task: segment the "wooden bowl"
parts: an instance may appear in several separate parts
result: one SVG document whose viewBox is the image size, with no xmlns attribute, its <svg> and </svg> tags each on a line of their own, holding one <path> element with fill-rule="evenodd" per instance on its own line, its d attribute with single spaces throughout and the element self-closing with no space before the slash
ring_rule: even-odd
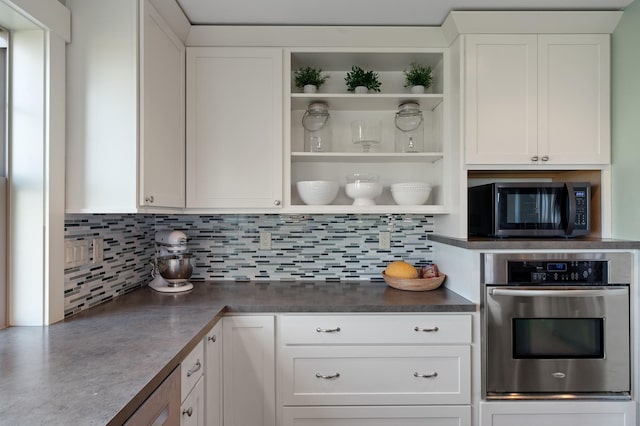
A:
<svg viewBox="0 0 640 426">
<path fill-rule="evenodd" d="M 402 278 L 387 276 L 383 270 L 382 274 L 383 278 L 388 285 L 396 289 L 412 291 L 426 291 L 433 290 L 441 286 L 447 276 L 443 273 L 439 273 L 438 277 L 428 278 Z"/>
</svg>

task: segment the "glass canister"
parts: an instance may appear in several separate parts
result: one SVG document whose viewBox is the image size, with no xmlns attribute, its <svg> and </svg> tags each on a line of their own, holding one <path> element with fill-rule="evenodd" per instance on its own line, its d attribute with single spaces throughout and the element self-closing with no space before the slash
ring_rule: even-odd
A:
<svg viewBox="0 0 640 426">
<path fill-rule="evenodd" d="M 414 102 L 405 102 L 399 105 L 399 109 L 395 116 L 395 151 L 404 153 L 421 152 L 424 150 L 424 119 L 418 103 Z"/>
<path fill-rule="evenodd" d="M 309 104 L 308 108 L 304 114 L 302 120 L 302 124 L 304 128 L 304 150 L 307 152 L 331 152 L 332 132 L 328 104 L 324 102 L 314 102 Z"/>
</svg>

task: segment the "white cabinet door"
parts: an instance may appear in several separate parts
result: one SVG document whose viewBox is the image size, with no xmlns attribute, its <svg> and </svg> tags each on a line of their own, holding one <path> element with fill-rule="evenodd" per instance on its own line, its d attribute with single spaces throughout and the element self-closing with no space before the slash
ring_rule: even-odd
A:
<svg viewBox="0 0 640 426">
<path fill-rule="evenodd" d="M 224 404 L 223 413 L 225 426 L 275 426 L 275 401 L 274 316 L 230 316 L 223 318 L 223 333 L 224 337 L 223 356 L 224 367 L 223 376 L 223 396 Z"/>
<path fill-rule="evenodd" d="M 180 426 L 205 426 L 205 411 L 204 388 L 204 378 L 200 377 L 200 378 L 191 392 L 181 405 L 181 411 Z"/>
<path fill-rule="evenodd" d="M 283 120 L 282 83 L 283 77 L 282 50 L 274 48 L 207 48 L 187 48 L 187 208 L 230 209 L 255 208 L 262 210 L 280 208 L 282 204 L 283 182 Z"/>
<path fill-rule="evenodd" d="M 596 35 L 538 35 L 539 92 L 539 108 L 538 119 L 539 127 L 538 152 L 541 157 L 548 156 L 548 164 L 608 164 L 610 160 L 610 53 L 609 35 L 600 34 Z"/>
<path fill-rule="evenodd" d="M 467 164 L 525 165 L 602 165 L 610 163 L 610 58 L 609 35 L 467 35 L 465 45 L 465 139 Z"/>
<path fill-rule="evenodd" d="M 100 0 L 70 0 L 66 4 L 73 16 L 72 24 L 73 40 L 67 47 L 68 63 L 67 108 L 66 210 L 72 213 L 111 213 L 138 212 L 140 206 L 169 207 L 184 207 L 184 158 L 185 154 L 184 129 L 184 47 L 149 1 L 115 0 L 107 2 Z"/>
<path fill-rule="evenodd" d="M 185 203 L 185 47 L 151 4 L 149 0 L 145 0 L 141 24 L 142 28 L 141 32 L 140 125 L 140 205 L 164 207 L 184 207 Z"/>
<path fill-rule="evenodd" d="M 205 418 L 207 426 L 222 426 L 222 385 L 223 381 L 222 374 L 222 347 L 223 343 L 222 336 L 222 321 L 219 321 L 205 337 L 205 356 L 206 360 L 205 377 L 205 395 L 206 407 Z"/>
<path fill-rule="evenodd" d="M 566 401 L 524 402 L 511 401 L 507 402 L 480 402 L 480 426 L 537 426 L 542 425 L 565 426 L 629 426 L 636 425 L 636 402 L 631 401 L 623 402 L 612 402 L 600 401 L 578 402 Z"/>
<path fill-rule="evenodd" d="M 279 349 L 279 383 L 283 405 L 373 405 L 470 404 L 471 355 L 469 345 L 445 346 L 328 346 L 288 346 Z"/>
<path fill-rule="evenodd" d="M 465 119 L 466 163 L 471 164 L 526 164 L 531 162 L 531 158 L 537 155 L 537 35 L 471 35 L 466 37 L 465 100 Z"/>
<path fill-rule="evenodd" d="M 394 406 L 342 407 L 284 407 L 283 412 L 283 426 L 360 426 L 364 425 L 371 426 L 471 426 L 471 410 L 469 406 L 453 406 L 449 407 L 435 406 L 406 406 L 402 407 Z"/>
</svg>

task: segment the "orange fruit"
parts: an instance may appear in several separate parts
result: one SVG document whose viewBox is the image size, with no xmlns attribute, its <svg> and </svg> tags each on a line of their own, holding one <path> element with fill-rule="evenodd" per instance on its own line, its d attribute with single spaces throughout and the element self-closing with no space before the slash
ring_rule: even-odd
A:
<svg viewBox="0 0 640 426">
<path fill-rule="evenodd" d="M 402 261 L 394 261 L 387 266 L 384 273 L 388 276 L 400 278 L 418 278 L 418 272 L 416 268 L 410 264 L 406 262 Z"/>
</svg>

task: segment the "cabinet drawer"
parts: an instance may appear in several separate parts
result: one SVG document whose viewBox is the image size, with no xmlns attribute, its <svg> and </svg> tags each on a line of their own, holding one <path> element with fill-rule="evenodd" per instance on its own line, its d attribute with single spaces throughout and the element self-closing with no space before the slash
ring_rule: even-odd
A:
<svg viewBox="0 0 640 426">
<path fill-rule="evenodd" d="M 404 346 L 400 347 L 386 346 L 282 347 L 280 366 L 282 398 L 284 405 L 375 405 L 398 404 L 410 405 L 423 404 L 470 404 L 470 346 Z"/>
<path fill-rule="evenodd" d="M 408 344 L 412 345 L 427 344 L 466 344 L 471 343 L 471 315 L 397 315 L 392 315 L 284 315 L 280 317 L 280 337 L 283 345 L 320 345 L 324 344 L 335 345 L 378 344 Z"/>
<path fill-rule="evenodd" d="M 181 364 L 181 401 L 184 401 L 191 391 L 199 379 L 203 375 L 204 367 L 204 345 L 202 340 L 185 358 Z"/>
<path fill-rule="evenodd" d="M 283 412 L 283 426 L 334 426 L 338 424 L 342 426 L 418 426 L 469 426 L 471 422 L 471 410 L 469 406 L 463 407 L 421 406 L 411 406 L 397 407 L 380 406 L 376 407 L 284 407 Z"/>
</svg>

